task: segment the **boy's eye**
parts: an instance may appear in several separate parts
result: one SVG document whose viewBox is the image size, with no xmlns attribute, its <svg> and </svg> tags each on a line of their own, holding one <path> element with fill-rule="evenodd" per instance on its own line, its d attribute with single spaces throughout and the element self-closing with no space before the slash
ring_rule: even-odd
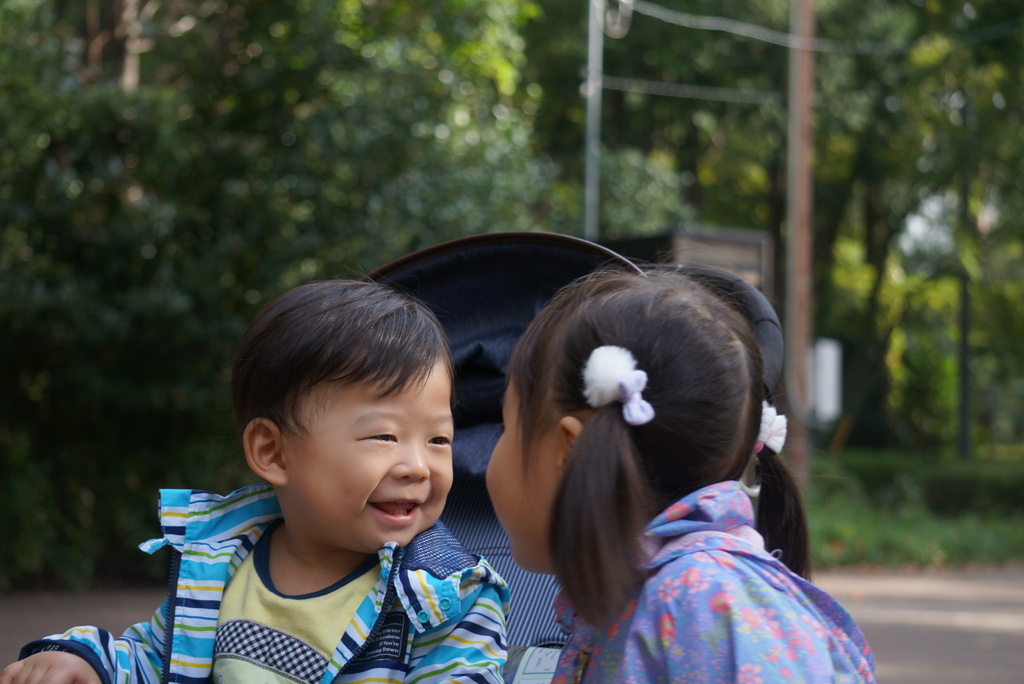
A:
<svg viewBox="0 0 1024 684">
<path fill-rule="evenodd" d="M 440 437 L 435 437 L 430 440 L 431 445 L 432 444 L 446 446 L 451 444 L 451 439 L 443 436 L 438 436 Z"/>
<path fill-rule="evenodd" d="M 377 435 L 374 439 L 381 441 L 392 442 L 396 442 L 397 438 L 393 435 L 387 434 Z"/>
</svg>

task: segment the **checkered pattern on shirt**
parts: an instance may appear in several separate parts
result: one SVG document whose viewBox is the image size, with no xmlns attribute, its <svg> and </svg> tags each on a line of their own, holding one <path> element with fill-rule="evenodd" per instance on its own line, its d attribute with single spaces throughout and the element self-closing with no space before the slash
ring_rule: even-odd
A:
<svg viewBox="0 0 1024 684">
<path fill-rule="evenodd" d="M 317 684 L 321 680 L 329 661 L 318 651 L 304 642 L 288 634 L 255 622 L 244 620 L 233 620 L 217 627 L 215 653 L 217 657 L 239 657 L 276 671 L 302 682 Z"/>
</svg>

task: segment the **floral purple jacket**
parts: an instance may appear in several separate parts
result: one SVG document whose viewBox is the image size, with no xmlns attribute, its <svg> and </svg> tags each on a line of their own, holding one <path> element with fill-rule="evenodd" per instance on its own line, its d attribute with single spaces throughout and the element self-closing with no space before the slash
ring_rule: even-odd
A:
<svg viewBox="0 0 1024 684">
<path fill-rule="evenodd" d="M 661 682 L 705 684 L 723 682 L 750 684 L 782 682 L 829 683 L 875 682 L 873 655 L 861 631 L 847 612 L 831 597 L 794 573 L 765 551 L 762 539 L 753 529 L 752 504 L 737 482 L 722 482 L 692 493 L 664 511 L 647 528 L 644 538 L 652 543 L 651 573 L 641 590 L 615 622 L 599 630 L 578 619 L 563 598 L 559 598 L 558 619 L 573 634 L 562 652 L 552 684 L 611 682 L 618 684 Z"/>
</svg>

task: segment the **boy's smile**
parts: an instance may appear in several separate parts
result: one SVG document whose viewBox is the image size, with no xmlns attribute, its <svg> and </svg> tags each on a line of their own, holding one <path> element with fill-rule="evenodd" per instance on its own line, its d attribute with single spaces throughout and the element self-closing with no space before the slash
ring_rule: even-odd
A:
<svg viewBox="0 0 1024 684">
<path fill-rule="evenodd" d="M 371 502 L 371 504 L 381 510 L 386 516 L 398 519 L 408 517 L 413 509 L 423 502 Z"/>
<path fill-rule="evenodd" d="M 324 384 L 313 389 L 300 407 L 305 429 L 301 434 L 281 433 L 283 467 L 280 481 L 274 482 L 285 522 L 275 534 L 271 557 L 272 575 L 275 556 L 286 555 L 300 567 L 325 566 L 333 568 L 332 576 L 345 567 L 356 565 L 391 540 L 403 546 L 438 520 L 452 483 L 451 443 L 454 432 L 450 407 L 451 380 L 444 364 L 438 362 L 423 383 L 384 397 L 377 396 L 376 388 L 359 385 Z M 299 571 L 289 562 L 289 572 Z"/>
<path fill-rule="evenodd" d="M 379 511 L 384 525 L 393 525 L 396 530 L 400 530 L 411 524 L 419 507 L 421 506 L 423 502 L 390 501 L 388 502 L 371 502 L 371 505 Z"/>
</svg>

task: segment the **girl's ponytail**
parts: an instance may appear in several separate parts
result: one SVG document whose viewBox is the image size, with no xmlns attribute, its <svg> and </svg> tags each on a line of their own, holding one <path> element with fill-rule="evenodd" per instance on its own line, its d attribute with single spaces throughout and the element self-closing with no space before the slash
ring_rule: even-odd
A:
<svg viewBox="0 0 1024 684">
<path fill-rule="evenodd" d="M 764 394 L 763 361 L 751 324 L 735 302 L 683 274 L 652 270 L 645 276 L 599 271 L 561 290 L 523 333 L 508 364 L 509 387 L 516 389 L 524 463 L 544 457 L 538 440 L 565 415 L 579 416 L 584 423 L 565 464 L 550 513 L 549 555 L 568 601 L 590 625 L 604 625 L 616 617 L 647 573 L 641 536 L 645 525 L 669 505 L 708 485 L 739 478 L 757 442 Z M 807 530 L 796 484 L 773 452 L 762 454 L 762 493 L 757 526 L 771 549 L 781 548 L 784 562 L 797 573 L 808 574 Z M 607 359 L 596 365 L 607 371 L 592 379 L 587 377 L 591 359 L 598 349 L 618 349 L 631 353 L 629 363 Z"/>
<path fill-rule="evenodd" d="M 761 488 L 757 506 L 756 529 L 764 539 L 766 550 L 781 550 L 781 560 L 793 572 L 809 580 L 811 574 L 808 533 L 805 513 L 797 484 L 786 466 L 775 452 L 765 447 L 758 455 Z"/>
<path fill-rule="evenodd" d="M 550 553 L 564 592 L 577 613 L 590 624 L 603 625 L 611 621 L 643 579 L 643 556 L 637 539 L 651 513 L 642 509 L 646 488 L 629 427 L 623 419 L 621 404 L 610 404 L 595 410 L 576 439 L 563 472 L 551 516 Z"/>
</svg>

